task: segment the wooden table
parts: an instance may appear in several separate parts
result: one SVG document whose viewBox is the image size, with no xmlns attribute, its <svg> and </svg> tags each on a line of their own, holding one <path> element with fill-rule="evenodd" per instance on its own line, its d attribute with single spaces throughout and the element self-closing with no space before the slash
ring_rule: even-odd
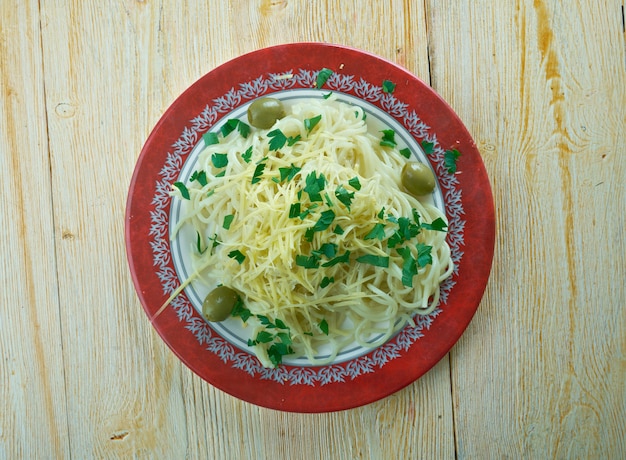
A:
<svg viewBox="0 0 626 460">
<path fill-rule="evenodd" d="M 0 458 L 615 458 L 626 458 L 626 248 L 624 235 L 626 203 L 626 44 L 623 1 L 387 1 L 383 2 L 311 1 L 211 1 L 188 4 L 160 1 L 62 1 L 6 0 L 0 6 L 0 164 L 2 170 L 0 216 L 1 303 L 0 308 Z M 452 351 L 420 380 L 388 398 L 355 410 L 315 415 L 285 413 L 257 407 L 231 397 L 198 378 L 177 359 L 151 327 L 137 299 L 128 270 L 124 242 L 124 214 L 129 181 L 143 143 L 166 108 L 187 86 L 218 65 L 253 49 L 293 41 L 319 41 L 350 45 L 397 62 L 430 84 L 459 114 L 476 140 L 491 180 L 497 213 L 497 235 L 494 263 L 486 294 L 472 323 Z"/>
</svg>

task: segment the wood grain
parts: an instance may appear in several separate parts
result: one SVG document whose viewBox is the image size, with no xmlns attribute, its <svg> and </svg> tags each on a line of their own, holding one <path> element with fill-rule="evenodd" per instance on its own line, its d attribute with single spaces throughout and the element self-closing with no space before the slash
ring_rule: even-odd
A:
<svg viewBox="0 0 626 460">
<path fill-rule="evenodd" d="M 0 163 L 1 171 L 0 226 L 7 237 L 0 239 L 0 459 L 27 458 L 604 458 L 626 458 L 626 304 L 624 242 L 626 86 L 626 40 L 623 2 L 472 1 L 438 2 L 433 0 L 339 1 L 262 0 L 204 1 L 176 4 L 162 0 L 63 0 L 48 2 L 0 2 Z M 453 351 L 420 380 L 386 399 L 360 408 L 331 414 L 291 414 L 260 408 L 235 399 L 206 383 L 182 365 L 149 325 L 135 294 L 127 268 L 123 231 L 126 195 L 136 159 L 148 134 L 171 102 L 195 80 L 227 60 L 261 47 L 296 41 L 323 41 L 360 48 L 400 64 L 433 86 L 464 120 L 480 149 L 492 183 L 497 213 L 497 244 L 492 276 L 477 316 Z"/>
<path fill-rule="evenodd" d="M 573 7 L 539 1 L 511 4 L 462 2 L 445 9 L 431 3 L 433 83 L 466 122 L 477 140 L 493 182 L 498 218 L 498 238 L 492 280 L 476 319 L 451 355 L 458 456 L 470 458 L 482 457 L 487 451 L 492 458 L 617 458 L 625 452 L 624 438 L 626 414 L 625 353 L 624 270 L 624 136 L 626 97 L 622 11 L 617 1 L 601 8 L 590 2 L 579 2 Z M 445 27 L 450 23 L 463 24 L 458 28 Z"/>
<path fill-rule="evenodd" d="M 49 455 L 61 458 L 68 455 L 64 364 L 61 354 L 61 332 L 55 258 L 49 163 L 44 103 L 43 73 L 39 29 L 39 12 L 37 2 L 29 1 L 14 5 L 0 4 L 0 135 L 2 180 L 0 184 L 0 227 L 5 235 L 0 239 L 0 271 L 2 291 L 0 295 L 0 451 L 0 458 L 33 458 Z"/>
</svg>

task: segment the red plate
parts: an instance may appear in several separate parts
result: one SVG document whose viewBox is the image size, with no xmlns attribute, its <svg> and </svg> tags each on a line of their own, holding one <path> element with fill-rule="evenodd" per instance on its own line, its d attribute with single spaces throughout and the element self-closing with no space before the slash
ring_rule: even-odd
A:
<svg viewBox="0 0 626 460">
<path fill-rule="evenodd" d="M 158 333 L 179 358 L 203 379 L 235 397 L 264 407 L 295 412 L 327 412 L 357 407 L 383 398 L 414 382 L 439 361 L 457 341 L 475 314 L 487 283 L 492 262 L 495 234 L 493 197 L 482 159 L 468 131 L 450 107 L 428 86 L 406 70 L 386 60 L 355 49 L 320 43 L 297 43 L 266 48 L 241 56 L 214 69 L 191 86 L 169 107 L 150 135 L 139 157 L 129 190 L 126 214 L 126 245 L 131 274 L 140 300 L 148 317 L 152 317 L 180 282 L 173 263 L 169 238 L 170 191 L 189 155 L 205 133 L 239 107 L 260 96 L 314 88 L 319 70 L 328 68 L 334 71 L 321 90 L 360 99 L 364 104 L 393 118 L 411 138 L 432 152 L 427 156 L 437 176 L 449 224 L 448 240 L 456 266 L 455 272 L 442 286 L 442 300 L 434 314 L 418 318 L 415 327 L 407 326 L 386 344 L 362 356 L 325 366 L 282 366 L 276 369 L 264 369 L 253 355 L 228 341 L 202 319 L 185 294 L 180 295 L 153 323 Z M 449 173 L 444 152 L 454 149 L 460 152 L 456 173 Z M 396 84 L 393 93 L 385 92 L 382 87 L 386 79 Z"/>
</svg>

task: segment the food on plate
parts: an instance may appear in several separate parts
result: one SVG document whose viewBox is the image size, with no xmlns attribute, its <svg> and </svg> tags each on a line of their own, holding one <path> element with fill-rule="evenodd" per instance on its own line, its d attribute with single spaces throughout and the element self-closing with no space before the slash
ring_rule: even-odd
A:
<svg viewBox="0 0 626 460">
<path fill-rule="evenodd" d="M 172 238 L 183 228 L 192 228 L 197 237 L 191 250 L 194 272 L 172 295 L 158 313 L 191 282 L 212 286 L 201 310 L 208 321 L 241 321 L 252 331 L 247 344 L 264 366 L 281 365 L 284 356 L 305 357 L 313 365 L 332 363 L 342 349 L 353 343 L 369 349 L 383 344 L 416 315 L 430 314 L 439 302 L 440 285 L 454 270 L 446 240 L 447 224 L 446 216 L 423 196 L 432 193 L 437 183 L 429 166 L 411 159 L 409 149 L 399 149 L 392 130 L 372 131 L 361 107 L 340 101 L 333 94 L 294 103 L 288 107 L 274 98 L 260 98 L 250 103 L 247 122 L 229 118 L 217 132 L 207 134 L 190 179 L 174 183 L 172 194 L 182 201 L 181 218 L 173 229 Z"/>
</svg>

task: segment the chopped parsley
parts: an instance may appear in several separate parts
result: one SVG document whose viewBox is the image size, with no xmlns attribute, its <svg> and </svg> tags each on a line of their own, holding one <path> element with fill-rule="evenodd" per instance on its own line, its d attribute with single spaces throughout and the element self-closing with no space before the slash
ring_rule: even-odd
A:
<svg viewBox="0 0 626 460">
<path fill-rule="evenodd" d="M 225 216 L 223 222 L 223 228 L 227 230 L 230 229 L 230 226 L 234 218 L 234 215 L 230 214 Z"/>
<path fill-rule="evenodd" d="M 298 173 L 301 169 L 300 167 L 296 167 L 292 163 L 290 167 L 285 167 L 279 168 L 280 178 L 281 182 L 286 180 L 289 181 L 293 179 Z"/>
<path fill-rule="evenodd" d="M 327 335 L 329 334 L 329 327 L 327 322 L 326 319 L 321 319 L 323 320 L 319 323 L 319 327 L 323 334 Z"/>
<path fill-rule="evenodd" d="M 327 229 L 336 217 L 335 211 L 330 210 L 322 211 L 318 220 L 314 225 L 314 226 L 308 229 L 305 234 L 305 239 L 308 241 L 312 241 L 314 233 L 323 231 Z"/>
<path fill-rule="evenodd" d="M 220 131 L 225 138 L 227 136 L 236 129 L 242 137 L 247 138 L 251 130 L 250 126 L 243 122 L 237 119 L 230 119 L 221 127 Z"/>
<path fill-rule="evenodd" d="M 173 185 L 174 186 L 178 189 L 183 199 L 189 200 L 190 198 L 189 190 L 187 188 L 184 183 L 180 182 L 174 182 Z"/>
<path fill-rule="evenodd" d="M 295 203 L 291 204 L 289 212 L 289 218 L 294 218 L 298 217 L 301 213 L 301 205 L 300 201 Z"/>
<path fill-rule="evenodd" d="M 364 236 L 364 240 L 375 239 L 381 240 L 382 241 L 385 237 L 385 228 L 384 230 L 385 225 L 382 223 L 376 223 L 370 232 Z"/>
<path fill-rule="evenodd" d="M 196 242 L 196 246 L 197 250 L 200 255 L 205 254 L 203 253 L 207 250 L 206 246 L 203 250 L 202 247 L 202 239 L 200 234 L 197 230 L 196 232 L 197 236 Z"/>
<path fill-rule="evenodd" d="M 382 84 L 382 88 L 383 92 L 388 93 L 390 94 L 394 92 L 396 85 L 396 84 L 389 80 L 384 80 Z"/>
<path fill-rule="evenodd" d="M 326 68 L 322 68 L 318 73 L 316 80 L 316 87 L 317 89 L 321 89 L 324 85 L 328 79 L 334 72 L 330 69 Z"/>
<path fill-rule="evenodd" d="M 446 231 L 447 225 L 446 223 L 443 219 L 439 217 L 430 223 L 431 224 L 425 223 L 421 223 L 421 227 L 427 230 L 442 231 Z"/>
<path fill-rule="evenodd" d="M 266 164 L 264 160 L 268 160 L 265 158 L 258 163 L 253 174 L 253 176 L 251 180 L 251 184 L 259 183 L 261 179 L 260 179 L 263 174 Z"/>
<path fill-rule="evenodd" d="M 296 255 L 296 265 L 302 267 L 306 269 L 314 269 L 319 268 L 320 264 L 319 256 L 313 255 L 309 256 L 303 255 Z"/>
<path fill-rule="evenodd" d="M 203 135 L 203 140 L 206 146 L 217 144 L 219 143 L 219 139 L 217 133 L 212 132 L 208 132 Z"/>
<path fill-rule="evenodd" d="M 416 247 L 418 252 L 417 259 L 417 263 L 419 267 L 424 267 L 429 264 L 432 264 L 432 257 L 431 253 L 432 247 L 419 242 Z"/>
<path fill-rule="evenodd" d="M 283 147 L 287 142 L 287 138 L 283 132 L 279 129 L 276 129 L 270 132 L 266 135 L 271 138 L 269 145 L 269 150 L 276 151 Z"/>
<path fill-rule="evenodd" d="M 288 146 L 292 146 L 296 143 L 301 140 L 301 135 L 297 134 L 295 137 L 291 136 L 287 138 L 287 144 Z"/>
<path fill-rule="evenodd" d="M 323 116 L 320 115 L 307 119 L 304 120 L 304 127 L 308 134 L 312 131 L 314 127 L 318 124 L 322 117 Z"/>
<path fill-rule="evenodd" d="M 356 190 L 358 190 L 357 191 L 361 189 L 361 185 L 358 177 L 356 176 L 354 177 L 348 181 L 348 184 Z"/>
<path fill-rule="evenodd" d="M 245 324 L 249 318 L 253 315 L 250 310 L 245 307 L 240 297 L 238 299 L 231 313 L 231 317 L 240 317 Z"/>
<path fill-rule="evenodd" d="M 417 273 L 417 263 L 416 259 L 412 255 L 410 249 L 406 247 L 397 249 L 397 252 L 401 255 L 403 259 L 402 276 L 402 284 L 407 287 L 413 287 L 413 278 Z"/>
<path fill-rule="evenodd" d="M 457 161 L 461 154 L 458 150 L 454 149 L 452 150 L 448 150 L 444 152 L 444 164 L 446 168 L 450 174 L 454 174 L 457 170 Z"/>
<path fill-rule="evenodd" d="M 426 141 L 422 141 L 421 144 L 421 146 L 425 154 L 429 155 L 433 153 L 434 151 L 434 143 Z"/>
<path fill-rule="evenodd" d="M 313 254 L 319 257 L 322 255 L 329 259 L 335 257 L 338 248 L 337 244 L 333 243 L 326 243 L 322 244 L 319 250 L 313 251 Z"/>
<path fill-rule="evenodd" d="M 343 187 L 343 185 L 339 185 L 335 191 L 335 195 L 338 200 L 345 205 L 349 212 L 350 208 L 352 202 L 354 198 L 354 192 L 350 192 Z"/>
<path fill-rule="evenodd" d="M 318 177 L 316 173 L 317 172 L 313 171 L 308 174 L 305 180 L 305 186 L 303 190 L 308 194 L 311 202 L 319 201 L 323 201 L 321 196 L 321 192 L 324 188 L 326 183 L 325 177 L 321 172 Z"/>
<path fill-rule="evenodd" d="M 368 264 L 379 267 L 388 268 L 389 266 L 389 256 L 379 256 L 372 254 L 367 254 L 357 258 L 356 261 L 361 263 Z"/>
<path fill-rule="evenodd" d="M 340 263 L 345 263 L 349 262 L 350 253 L 351 252 L 347 250 L 343 255 L 339 256 L 336 257 L 327 262 L 322 264 L 322 267 L 331 267 Z"/>
<path fill-rule="evenodd" d="M 335 282 L 334 277 L 324 277 L 321 282 L 320 284 L 320 288 L 324 289 L 324 288 L 333 283 Z"/>
<path fill-rule="evenodd" d="M 241 317 L 244 323 L 252 316 L 256 316 L 259 321 L 265 328 L 259 331 L 254 339 L 248 339 L 247 346 L 268 345 L 267 352 L 269 359 L 275 367 L 281 364 L 283 356 L 295 353 L 291 347 L 292 341 L 291 334 L 288 327 L 280 319 L 276 319 L 273 324 L 265 315 L 254 315 L 244 307 L 236 305 L 231 316 L 237 316 Z"/>
<path fill-rule="evenodd" d="M 220 169 L 218 168 L 223 168 L 228 165 L 228 157 L 226 153 L 214 153 L 211 157 L 211 161 L 214 167 Z"/>
<path fill-rule="evenodd" d="M 228 253 L 228 257 L 229 257 L 235 260 L 241 265 L 245 259 L 245 255 L 238 250 L 234 250 Z"/>
<path fill-rule="evenodd" d="M 338 235 L 343 235 L 345 231 L 338 223 L 334 228 L 332 232 Z"/>
<path fill-rule="evenodd" d="M 410 159 L 412 154 L 410 149 L 409 148 L 405 148 L 400 150 L 399 149 L 399 153 L 403 156 L 408 159 Z"/>
<path fill-rule="evenodd" d="M 253 152 L 253 147 L 251 146 L 241 155 L 243 160 L 247 163 L 248 163 L 251 161 L 251 157 Z"/>
<path fill-rule="evenodd" d="M 207 185 L 208 183 L 206 173 L 203 169 L 199 171 L 194 171 L 194 172 L 190 178 L 190 182 L 196 181 L 203 187 Z"/>
<path fill-rule="evenodd" d="M 382 146 L 391 147 L 396 147 L 397 144 L 395 140 L 395 131 L 391 129 L 386 129 L 381 131 L 383 135 L 380 141 L 380 145 Z"/>
</svg>

